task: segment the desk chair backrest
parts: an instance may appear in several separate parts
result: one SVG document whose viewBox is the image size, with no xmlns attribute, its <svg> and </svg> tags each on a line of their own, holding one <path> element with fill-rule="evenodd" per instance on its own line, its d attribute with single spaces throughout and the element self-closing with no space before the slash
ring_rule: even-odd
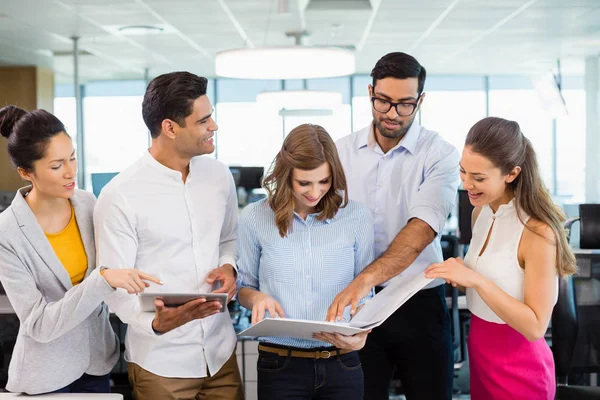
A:
<svg viewBox="0 0 600 400">
<path fill-rule="evenodd" d="M 585 249 L 600 249 L 600 204 L 580 204 L 579 207 L 580 235 L 580 248 Z"/>
<path fill-rule="evenodd" d="M 557 384 L 567 384 L 567 377 L 570 372 L 578 334 L 578 318 L 576 296 L 573 277 L 559 279 L 559 290 L 558 301 L 554 308 L 552 316 L 552 350 L 554 356 L 557 380 Z M 570 219 L 564 224 L 569 240 L 572 226 L 576 221 L 580 221 L 580 248 L 585 249 L 600 249 L 600 204 L 579 204 L 579 217 Z"/>
<path fill-rule="evenodd" d="M 578 335 L 578 320 L 575 289 L 572 277 L 559 279 L 559 293 L 557 302 L 553 310 L 552 317 L 552 351 L 554 356 L 557 384 L 562 385 L 567 384 L 567 378 L 570 372 L 576 343 Z"/>
</svg>

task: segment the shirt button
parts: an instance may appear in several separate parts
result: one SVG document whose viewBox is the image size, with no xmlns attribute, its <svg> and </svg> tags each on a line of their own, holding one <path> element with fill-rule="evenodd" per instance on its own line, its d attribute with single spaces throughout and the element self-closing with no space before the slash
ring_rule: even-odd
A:
<svg viewBox="0 0 600 400">
<path fill-rule="evenodd" d="M 311 275 L 309 273 L 308 275 L 307 273 L 306 278 L 310 279 Z"/>
<path fill-rule="evenodd" d="M 378 236 L 375 240 L 376 243 L 379 243 L 381 240 Z"/>
<path fill-rule="evenodd" d="M 307 249 L 309 248 L 305 249 L 305 253 L 309 253 L 309 249 Z"/>
<path fill-rule="evenodd" d="M 307 300 L 307 304 L 310 305 L 312 304 L 312 301 L 309 300 L 308 302 Z"/>
</svg>

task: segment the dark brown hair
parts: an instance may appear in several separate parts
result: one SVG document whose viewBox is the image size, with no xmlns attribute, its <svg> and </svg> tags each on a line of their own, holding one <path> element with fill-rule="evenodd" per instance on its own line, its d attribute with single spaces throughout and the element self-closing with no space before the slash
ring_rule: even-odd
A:
<svg viewBox="0 0 600 400">
<path fill-rule="evenodd" d="M 170 119 L 176 122 L 181 126 L 185 128 L 185 118 L 192 114 L 193 110 L 193 104 L 196 99 L 206 94 L 207 90 L 207 79 L 188 72 L 173 72 L 158 76 L 149 83 L 144 96 L 142 106 L 142 115 L 145 123 L 150 132 L 152 138 L 158 138 L 162 130 L 161 125 L 163 120 Z"/>
<path fill-rule="evenodd" d="M 376 87 L 376 81 L 382 79 L 390 77 L 398 79 L 418 78 L 418 93 L 420 96 L 423 91 L 426 78 L 426 70 L 414 57 L 402 52 L 393 52 L 387 54 L 378 60 L 371 73 L 373 80 L 372 86 Z"/>
<path fill-rule="evenodd" d="M 574 255 L 570 248 L 564 227 L 565 214 L 559 207 L 554 204 L 549 193 L 545 187 L 541 178 L 535 152 L 530 141 L 523 135 L 517 122 L 495 117 L 487 117 L 476 123 L 470 130 L 466 138 L 465 147 L 469 146 L 472 150 L 488 159 L 506 175 L 518 166 L 522 169 L 516 179 L 509 184 L 514 191 L 517 214 L 523 224 L 534 233 L 540 234 L 533 229 L 527 227 L 524 214 L 549 226 L 553 230 L 556 239 L 557 257 L 557 269 L 559 276 L 567 276 L 573 274 L 577 271 Z"/>
<path fill-rule="evenodd" d="M 329 134 L 321 126 L 309 124 L 302 124 L 292 130 L 286 138 L 280 151 L 276 156 L 268 174 L 262 183 L 269 195 L 268 202 L 275 214 L 275 223 L 278 228 L 281 237 L 285 237 L 289 231 L 293 219 L 294 201 L 292 186 L 293 168 L 307 171 L 316 169 L 324 163 L 328 163 L 331 169 L 332 184 L 330 189 L 317 205 L 318 221 L 333 218 L 339 209 L 348 203 L 347 187 L 345 175 L 334 143 Z"/>
<path fill-rule="evenodd" d="M 12 163 L 15 167 L 30 172 L 34 169 L 33 165 L 35 161 L 43 158 L 49 143 L 53 137 L 61 133 L 66 133 L 63 123 L 56 117 L 52 114 L 44 110 L 36 110 L 29 112 L 13 105 L 9 105 L 0 109 L 0 134 L 8 139 L 8 153 Z"/>
</svg>

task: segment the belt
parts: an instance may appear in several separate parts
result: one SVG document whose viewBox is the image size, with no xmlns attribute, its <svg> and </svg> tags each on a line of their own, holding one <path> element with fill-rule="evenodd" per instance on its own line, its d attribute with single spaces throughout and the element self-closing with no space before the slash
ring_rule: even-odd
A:
<svg viewBox="0 0 600 400">
<path fill-rule="evenodd" d="M 355 350 L 343 349 L 338 349 L 334 348 L 330 350 L 315 350 L 305 349 L 307 350 L 295 349 L 275 348 L 259 344 L 258 350 L 270 353 L 276 354 L 282 357 L 287 357 L 287 356 L 300 358 L 319 359 L 328 359 L 332 356 L 340 355 L 349 353 Z"/>
</svg>

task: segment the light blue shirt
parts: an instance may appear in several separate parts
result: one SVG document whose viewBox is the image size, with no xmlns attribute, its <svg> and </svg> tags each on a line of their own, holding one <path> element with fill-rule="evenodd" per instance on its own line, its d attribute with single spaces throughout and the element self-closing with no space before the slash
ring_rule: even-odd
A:
<svg viewBox="0 0 600 400">
<path fill-rule="evenodd" d="M 352 201 L 345 208 L 340 208 L 334 218 L 321 221 L 317 220 L 318 214 L 310 214 L 305 221 L 294 213 L 291 230 L 285 238 L 281 237 L 275 223 L 275 215 L 265 199 L 249 205 L 243 210 L 238 223 L 238 256 L 239 286 L 253 289 L 270 295 L 282 306 L 285 317 L 319 321 L 325 321 L 327 311 L 335 296 L 347 286 L 374 258 L 373 241 L 373 223 L 371 214 L 366 206 Z M 289 346 L 305 348 L 332 346 L 319 341 L 292 338 L 262 337 L 260 341 Z M 345 320 L 349 320 L 349 306 L 346 310 Z"/>
<path fill-rule="evenodd" d="M 375 257 L 380 257 L 387 249 L 396 236 L 412 218 L 417 218 L 427 223 L 438 234 L 432 243 L 428 245 L 402 275 L 411 275 L 422 273 L 429 265 L 443 260 L 440 242 L 440 236 L 446 220 L 455 204 L 459 179 L 459 157 L 457 149 L 442 139 L 438 133 L 426 129 L 414 122 L 402 140 L 385 154 L 376 142 L 372 125 L 341 139 L 336 144 L 347 179 L 349 199 L 368 205 L 373 215 L 375 239 Z M 445 281 L 439 279 L 431 282 L 426 288 L 438 286 Z"/>
</svg>

